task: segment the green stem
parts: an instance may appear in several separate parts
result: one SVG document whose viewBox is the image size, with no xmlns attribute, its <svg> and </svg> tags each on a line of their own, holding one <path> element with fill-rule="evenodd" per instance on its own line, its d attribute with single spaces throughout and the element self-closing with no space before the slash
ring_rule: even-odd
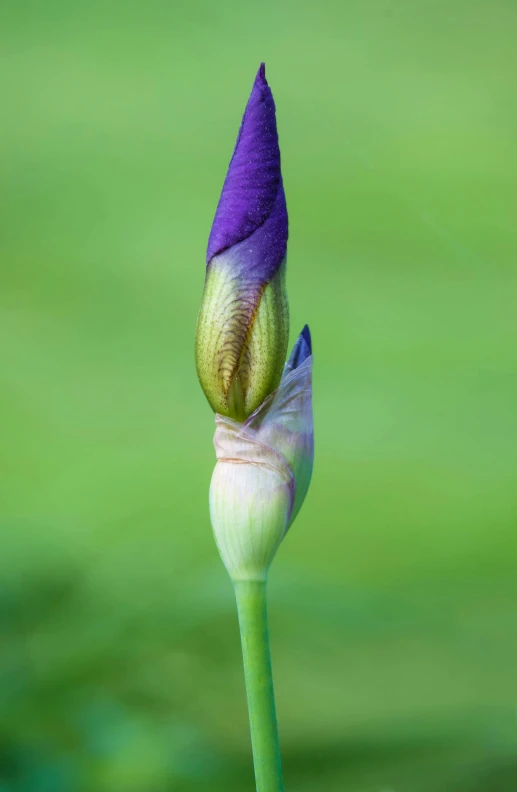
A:
<svg viewBox="0 0 517 792">
<path fill-rule="evenodd" d="M 266 592 L 266 582 L 235 582 L 235 589 L 239 619 L 250 724 L 255 774 L 257 792 L 284 792 L 279 741 L 276 715 L 268 630 Z"/>
</svg>

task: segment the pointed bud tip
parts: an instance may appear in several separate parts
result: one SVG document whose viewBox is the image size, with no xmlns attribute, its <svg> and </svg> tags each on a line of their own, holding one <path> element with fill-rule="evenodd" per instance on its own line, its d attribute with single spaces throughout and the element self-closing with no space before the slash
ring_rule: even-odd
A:
<svg viewBox="0 0 517 792">
<path fill-rule="evenodd" d="M 308 347 L 309 353 L 310 354 L 312 354 L 312 343 L 310 330 L 308 325 L 306 324 L 303 329 L 300 335 L 302 336 L 305 341 Z"/>
<path fill-rule="evenodd" d="M 287 364 L 288 369 L 292 371 L 298 368 L 306 359 L 312 355 L 312 344 L 310 331 L 308 325 L 305 325 L 298 338 L 294 346 Z"/>
<path fill-rule="evenodd" d="M 258 83 L 261 82 L 267 84 L 266 75 L 266 69 L 265 64 L 266 63 L 262 62 L 259 67 L 259 69 L 256 76 L 256 80 L 254 80 Z"/>
</svg>

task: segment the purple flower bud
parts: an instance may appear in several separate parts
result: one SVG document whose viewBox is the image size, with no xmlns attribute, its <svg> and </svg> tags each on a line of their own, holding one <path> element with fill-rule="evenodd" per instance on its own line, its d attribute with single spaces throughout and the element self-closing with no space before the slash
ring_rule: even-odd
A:
<svg viewBox="0 0 517 792">
<path fill-rule="evenodd" d="M 281 376 L 288 341 L 288 311 L 285 287 L 285 265 L 288 231 L 288 219 L 282 180 L 274 100 L 265 76 L 265 67 L 263 63 L 257 74 L 241 125 L 208 242 L 205 289 L 198 324 L 196 344 L 196 359 L 199 378 L 209 402 L 216 412 L 241 420 L 250 415 L 277 386 Z"/>
<path fill-rule="evenodd" d="M 288 232 L 288 218 L 280 166 L 280 155 L 276 122 L 275 105 L 271 90 L 265 78 L 265 64 L 261 64 L 242 120 L 234 152 L 228 170 L 210 234 L 207 252 L 207 266 L 215 256 L 245 240 L 249 242 L 241 261 L 247 276 L 262 284 L 268 283 L 279 268 L 286 256 Z"/>
</svg>

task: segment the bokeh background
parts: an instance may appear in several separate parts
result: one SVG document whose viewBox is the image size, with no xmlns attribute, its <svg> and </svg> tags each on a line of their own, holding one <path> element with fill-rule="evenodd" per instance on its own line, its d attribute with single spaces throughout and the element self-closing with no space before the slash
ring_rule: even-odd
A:
<svg viewBox="0 0 517 792">
<path fill-rule="evenodd" d="M 213 465 L 213 418 L 195 378 L 192 338 L 203 286 L 206 240 L 247 97 L 261 59 L 276 97 L 290 225 L 288 281 L 293 339 L 308 320 L 316 347 L 314 391 L 317 453 L 313 484 L 304 508 L 275 561 L 270 578 L 271 633 L 286 786 L 292 792 L 513 792 L 517 787 L 517 270 L 516 266 L 517 6 L 513 0 L 377 0 L 340 2 L 189 0 L 133 2 L 3 0 L 1 8 L 0 263 L 0 792 L 243 792 L 254 789 L 239 641 L 232 589 L 214 547 L 207 511 L 207 491 Z"/>
</svg>

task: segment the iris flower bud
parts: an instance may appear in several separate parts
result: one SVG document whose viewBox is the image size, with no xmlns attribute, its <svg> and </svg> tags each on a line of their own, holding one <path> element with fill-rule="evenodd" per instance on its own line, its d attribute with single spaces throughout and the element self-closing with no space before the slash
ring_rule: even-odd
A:
<svg viewBox="0 0 517 792">
<path fill-rule="evenodd" d="M 279 386 L 244 423 L 216 414 L 215 444 L 217 460 L 210 487 L 210 512 L 215 539 L 222 559 L 233 581 L 265 580 L 269 566 L 281 542 L 303 503 L 311 479 L 314 451 L 312 404 L 312 354 L 309 328 L 305 327 L 298 339 L 287 363 Z"/>
<path fill-rule="evenodd" d="M 196 362 L 199 379 L 208 400 L 215 412 L 241 421 L 248 417 L 279 384 L 287 349 L 289 320 L 285 280 L 285 265 L 288 231 L 288 218 L 282 181 L 274 99 L 265 77 L 265 67 L 262 63 L 257 74 L 242 121 L 233 155 L 230 163 L 208 242 L 206 279 L 196 334 Z"/>
</svg>

